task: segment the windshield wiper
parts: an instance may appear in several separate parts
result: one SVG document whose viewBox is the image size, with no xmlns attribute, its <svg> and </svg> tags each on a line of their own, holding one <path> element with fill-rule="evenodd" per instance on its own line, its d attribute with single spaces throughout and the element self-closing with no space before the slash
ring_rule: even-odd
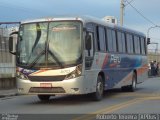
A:
<svg viewBox="0 0 160 120">
<path fill-rule="evenodd" d="M 32 68 L 40 58 L 41 57 L 42 57 L 44 53 L 45 55 L 45 50 L 44 50 L 39 54 L 38 55 L 34 61 L 29 65 L 29 68 Z"/>
<path fill-rule="evenodd" d="M 36 39 L 32 48 L 32 50 L 28 60 L 29 61 L 31 57 L 33 52 L 39 41 L 41 36 L 41 30 L 37 29 L 37 34 Z M 40 28 L 40 27 L 39 23 L 36 23 L 36 28 Z"/>
<path fill-rule="evenodd" d="M 33 51 L 37 45 L 40 39 L 41 35 L 41 31 L 42 30 L 38 29 L 37 28 L 41 28 L 40 27 L 39 23 L 36 23 L 36 24 L 37 33 L 36 39 L 32 48 L 32 53 Z"/>
<path fill-rule="evenodd" d="M 42 55 L 46 53 L 44 49 L 39 55 L 38 53 L 38 56 L 36 58 L 29 66 L 30 69 L 33 67 L 42 56 Z M 53 53 L 49 50 L 47 50 L 48 52 L 56 62 L 62 69 L 63 67 L 63 66 L 59 60 L 54 54 L 55 53 Z"/>
<path fill-rule="evenodd" d="M 63 66 L 61 62 L 59 60 L 54 54 L 54 53 L 49 50 L 47 50 L 48 52 L 52 57 L 58 64 L 62 69 L 63 67 Z"/>
</svg>

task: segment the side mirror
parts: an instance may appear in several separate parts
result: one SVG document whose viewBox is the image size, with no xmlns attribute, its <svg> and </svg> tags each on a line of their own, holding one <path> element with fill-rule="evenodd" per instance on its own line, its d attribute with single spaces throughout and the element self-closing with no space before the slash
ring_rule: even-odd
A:
<svg viewBox="0 0 160 120">
<path fill-rule="evenodd" d="M 13 37 L 11 35 L 9 38 L 9 52 L 14 55 L 16 55 L 16 52 L 13 52 Z"/>
<path fill-rule="evenodd" d="M 9 41 L 9 52 L 14 55 L 16 55 L 16 53 L 15 49 L 16 43 L 14 41 L 14 37 L 13 36 L 14 34 L 18 34 L 18 32 L 14 32 L 10 34 Z"/>
<path fill-rule="evenodd" d="M 13 51 L 13 37 L 11 35 L 9 38 L 9 50 L 10 52 Z"/>
<path fill-rule="evenodd" d="M 87 34 L 89 35 L 86 35 L 86 41 L 85 39 L 86 43 L 85 41 L 85 46 L 87 50 L 91 50 L 91 46 L 92 48 L 91 43 L 91 35 Z"/>
<path fill-rule="evenodd" d="M 150 38 L 147 38 L 147 45 L 151 44 L 150 43 Z"/>
</svg>

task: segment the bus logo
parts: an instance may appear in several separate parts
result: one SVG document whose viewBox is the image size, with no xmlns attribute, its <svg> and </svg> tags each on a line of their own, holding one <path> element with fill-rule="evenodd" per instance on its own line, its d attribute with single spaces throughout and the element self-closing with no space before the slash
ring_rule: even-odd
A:
<svg viewBox="0 0 160 120">
<path fill-rule="evenodd" d="M 121 58 L 119 56 L 111 55 L 111 57 L 110 62 L 113 63 L 118 63 L 118 65 L 121 61 Z"/>
</svg>

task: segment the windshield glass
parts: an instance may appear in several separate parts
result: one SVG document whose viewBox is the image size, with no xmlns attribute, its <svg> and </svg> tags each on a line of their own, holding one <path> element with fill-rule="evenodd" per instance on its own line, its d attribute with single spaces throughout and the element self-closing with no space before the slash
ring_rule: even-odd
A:
<svg viewBox="0 0 160 120">
<path fill-rule="evenodd" d="M 81 39 L 80 26 L 78 22 L 52 22 L 54 23 L 50 23 L 49 30 L 49 51 L 53 53 L 56 56 L 60 63 L 65 64 L 63 65 L 68 64 L 75 63 L 79 58 L 80 60 L 81 54 Z M 53 59 L 55 58 L 50 58 Z"/>
<path fill-rule="evenodd" d="M 49 22 L 25 24 L 20 26 L 19 36 L 18 47 L 17 63 L 20 65 L 24 66 L 37 67 L 42 67 L 61 66 L 76 64 L 81 61 L 82 54 L 81 37 L 82 28 L 81 23 L 77 21 L 64 22 L 60 21 L 62 22 Z"/>
</svg>

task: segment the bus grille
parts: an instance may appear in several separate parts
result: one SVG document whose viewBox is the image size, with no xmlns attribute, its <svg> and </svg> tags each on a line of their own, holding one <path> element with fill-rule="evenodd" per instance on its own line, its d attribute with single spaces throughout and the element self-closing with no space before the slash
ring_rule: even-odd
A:
<svg viewBox="0 0 160 120">
<path fill-rule="evenodd" d="M 64 75 L 60 75 L 62 76 L 28 76 L 29 80 L 31 81 L 35 81 L 39 82 L 44 81 L 63 81 L 64 80 L 66 76 Z"/>
<path fill-rule="evenodd" d="M 31 87 L 29 91 L 31 93 L 65 93 L 65 90 L 61 87 L 53 87 L 49 88 L 37 87 Z"/>
</svg>

